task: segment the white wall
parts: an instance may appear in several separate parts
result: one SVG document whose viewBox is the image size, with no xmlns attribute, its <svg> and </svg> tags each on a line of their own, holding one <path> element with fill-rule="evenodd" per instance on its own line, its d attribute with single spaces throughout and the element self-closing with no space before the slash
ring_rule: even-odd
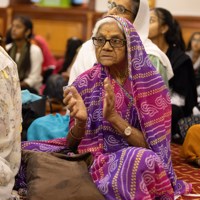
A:
<svg viewBox="0 0 200 200">
<path fill-rule="evenodd" d="M 0 0 L 0 7 L 4 7 L 2 8 L 6 7 L 10 4 L 10 0 Z"/>
<path fill-rule="evenodd" d="M 200 16 L 200 0 L 156 0 L 156 6 L 158 7 L 162 7 L 167 9 L 174 15 L 181 15 L 196 16 Z"/>
<path fill-rule="evenodd" d="M 101 12 L 106 12 L 107 10 L 107 0 L 96 0 L 95 3 L 95 10 Z"/>
</svg>

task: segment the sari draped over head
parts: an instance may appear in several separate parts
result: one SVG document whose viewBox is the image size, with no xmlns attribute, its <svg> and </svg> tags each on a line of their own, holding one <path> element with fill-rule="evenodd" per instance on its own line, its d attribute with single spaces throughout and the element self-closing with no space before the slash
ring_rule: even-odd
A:
<svg viewBox="0 0 200 200">
<path fill-rule="evenodd" d="M 149 4 L 148 0 L 140 0 L 139 7 L 139 11 L 138 9 L 137 15 L 135 19 L 133 24 L 140 38 L 143 43 L 144 47 L 145 50 L 148 55 L 153 55 L 157 57 L 158 57 L 161 62 L 166 68 L 167 76 L 168 80 L 170 80 L 173 76 L 174 75 L 172 67 L 170 62 L 168 58 L 164 52 L 163 52 L 148 38 L 149 28 L 150 11 Z"/>
<path fill-rule="evenodd" d="M 128 70 L 129 75 L 123 86 L 119 84 L 110 76 L 106 67 L 100 64 L 96 64 L 93 68 L 85 72 L 78 77 L 72 85 L 76 87 L 77 90 L 82 97 L 87 109 L 88 117 L 85 135 L 78 148 L 80 153 L 91 151 L 95 155 L 95 160 L 90 170 L 94 181 L 97 186 L 107 199 L 152 199 L 156 198 L 163 199 L 173 199 L 174 194 L 181 194 L 191 192 L 191 185 L 177 179 L 172 166 L 170 147 L 171 123 L 171 105 L 169 92 L 162 79 L 149 60 L 139 36 L 130 22 L 123 18 L 116 16 L 106 16 L 114 19 L 120 23 L 123 28 L 127 43 Z M 147 149 L 129 146 L 125 139 L 103 118 L 103 103 L 104 89 L 103 82 L 106 77 L 109 77 L 115 94 L 115 107 L 120 116 L 133 126 L 141 130 L 150 149 Z M 147 167 L 142 174 L 142 169 L 145 163 Z M 159 184 L 153 183 L 149 180 L 157 180 Z M 152 173 L 151 168 L 152 165 L 156 168 Z M 153 190 L 157 191 L 152 195 L 148 196 Z M 141 180 L 141 176 L 146 178 Z"/>
</svg>

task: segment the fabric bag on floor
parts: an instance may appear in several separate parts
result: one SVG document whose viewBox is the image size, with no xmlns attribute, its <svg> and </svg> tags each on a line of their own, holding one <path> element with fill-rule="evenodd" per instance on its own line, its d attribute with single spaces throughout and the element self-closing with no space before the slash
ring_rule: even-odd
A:
<svg viewBox="0 0 200 200">
<path fill-rule="evenodd" d="M 98 190 L 93 182 L 91 177 L 88 171 L 88 167 L 92 164 L 93 159 L 90 153 L 81 154 L 67 155 L 59 153 L 53 153 L 30 151 L 23 151 L 22 156 L 27 166 L 26 174 L 27 178 L 27 199 L 32 200 L 37 200 L 41 199 L 50 200 L 103 200 L 105 199 Z"/>
</svg>

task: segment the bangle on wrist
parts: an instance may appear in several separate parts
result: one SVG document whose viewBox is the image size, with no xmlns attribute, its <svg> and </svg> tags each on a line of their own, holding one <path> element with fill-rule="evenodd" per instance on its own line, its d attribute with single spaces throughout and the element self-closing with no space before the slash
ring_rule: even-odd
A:
<svg viewBox="0 0 200 200">
<path fill-rule="evenodd" d="M 82 137 L 76 137 L 73 132 L 72 129 L 74 128 L 72 127 L 69 132 L 69 133 L 73 139 L 78 140 L 82 140 L 84 138 Z"/>
<path fill-rule="evenodd" d="M 86 122 L 78 122 L 76 119 L 75 121 L 75 126 L 77 126 L 77 128 L 82 128 L 80 129 L 85 128 L 86 124 Z"/>
</svg>

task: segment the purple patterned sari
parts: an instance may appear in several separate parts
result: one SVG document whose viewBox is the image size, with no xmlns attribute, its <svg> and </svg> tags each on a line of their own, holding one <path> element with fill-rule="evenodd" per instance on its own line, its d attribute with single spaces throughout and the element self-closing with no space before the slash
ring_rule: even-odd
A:
<svg viewBox="0 0 200 200">
<path fill-rule="evenodd" d="M 98 64 L 78 77 L 73 84 L 81 95 L 87 108 L 88 117 L 85 135 L 78 148 L 80 153 L 91 151 L 96 159 L 90 169 L 90 172 L 95 183 L 98 188 L 107 199 L 112 200 L 118 199 L 125 200 L 174 199 L 174 194 L 183 194 L 191 191 L 191 185 L 177 179 L 172 166 L 170 149 L 171 121 L 171 106 L 169 93 L 161 77 L 156 71 L 149 60 L 141 41 L 132 24 L 122 18 L 111 16 L 122 25 L 127 41 L 128 63 L 129 76 L 122 88 L 108 73 L 106 67 Z M 104 94 L 103 81 L 108 76 L 114 89 L 116 103 L 115 104 L 116 109 L 123 119 L 133 126 L 141 130 L 149 146 L 149 149 L 134 147 L 129 145 L 103 117 L 103 96 Z"/>
<path fill-rule="evenodd" d="M 127 45 L 129 68 L 129 76 L 122 88 L 108 73 L 106 67 L 102 66 L 98 64 L 91 69 L 79 76 L 73 84 L 82 96 L 88 111 L 88 118 L 85 136 L 78 148 L 80 153 L 87 152 L 92 152 L 94 156 L 94 162 L 90 169 L 91 174 L 94 182 L 106 199 L 111 200 L 148 200 L 152 199 L 167 200 L 174 199 L 174 194 L 183 194 L 191 191 L 191 185 L 177 179 L 172 166 L 170 147 L 171 123 L 171 106 L 169 93 L 161 77 L 152 65 L 147 56 L 141 41 L 132 24 L 126 20 L 121 18 L 112 16 L 115 20 L 119 21 L 123 28 L 127 41 Z M 114 88 L 116 105 L 115 106 L 118 113 L 130 124 L 142 131 L 149 146 L 149 149 L 134 147 L 129 145 L 103 117 L 103 98 L 104 92 L 103 85 L 103 81 L 108 76 Z M 56 139 L 49 141 L 31 141 L 22 143 L 22 149 L 50 152 L 60 151 L 66 149 L 66 143 L 65 139 Z M 19 187 L 26 187 L 23 165 L 22 164 L 16 185 Z"/>
</svg>

